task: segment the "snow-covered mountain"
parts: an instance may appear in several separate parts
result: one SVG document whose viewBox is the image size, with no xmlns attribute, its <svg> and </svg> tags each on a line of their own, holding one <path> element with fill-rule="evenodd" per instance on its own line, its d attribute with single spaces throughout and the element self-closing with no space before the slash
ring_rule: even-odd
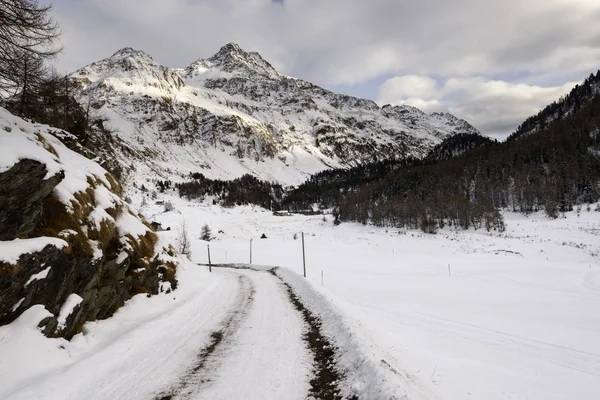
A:
<svg viewBox="0 0 600 400">
<path fill-rule="evenodd" d="M 125 167 L 154 173 L 163 178 L 175 179 L 193 172 L 199 172 L 210 178 L 230 179 L 250 172 L 262 179 L 288 184 L 298 184 L 310 174 L 332 167 L 342 167 L 370 161 L 411 156 L 422 157 L 444 138 L 460 133 L 479 133 L 470 124 L 449 114 L 436 113 L 428 114 L 409 106 L 379 106 L 373 101 L 337 94 L 305 81 L 280 74 L 257 53 L 245 51 L 235 44 L 226 44 L 213 57 L 197 60 L 183 70 L 160 65 L 144 52 L 125 47 L 109 58 L 91 64 L 70 75 L 79 83 L 78 99 L 92 114 L 105 120 L 104 127 L 113 132 L 117 139 L 116 155 Z"/>
</svg>

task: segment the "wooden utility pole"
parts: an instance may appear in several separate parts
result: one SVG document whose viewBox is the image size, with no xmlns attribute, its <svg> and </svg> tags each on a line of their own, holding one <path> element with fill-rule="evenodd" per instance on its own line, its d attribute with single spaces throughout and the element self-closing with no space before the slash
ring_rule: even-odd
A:
<svg viewBox="0 0 600 400">
<path fill-rule="evenodd" d="M 209 272 L 212 272 L 211 264 L 210 251 L 210 245 L 207 245 L 208 254 L 208 258 Z"/>
<path fill-rule="evenodd" d="M 304 232 L 302 232 L 302 244 L 303 262 L 303 266 L 304 276 L 306 279 L 306 271 L 305 254 L 305 247 L 304 236 Z"/>
</svg>

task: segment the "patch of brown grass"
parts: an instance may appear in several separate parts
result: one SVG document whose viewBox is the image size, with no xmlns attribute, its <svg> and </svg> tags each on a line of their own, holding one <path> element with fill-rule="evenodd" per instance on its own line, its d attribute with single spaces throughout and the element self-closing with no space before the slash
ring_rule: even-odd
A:
<svg viewBox="0 0 600 400">
<path fill-rule="evenodd" d="M 60 237 L 59 233 L 64 230 L 70 229 L 77 233 L 62 239 L 66 240 L 69 246 L 63 249 L 64 254 L 72 254 L 88 256 L 94 255 L 86 234 L 82 232 L 79 222 L 76 220 L 76 216 L 68 211 L 65 205 L 53 196 L 48 196 L 43 203 L 43 216 L 37 229 L 33 232 L 32 237 L 46 236 L 55 237 Z M 82 212 L 81 206 L 79 211 Z"/>
<path fill-rule="evenodd" d="M 130 291 L 130 295 L 133 296 L 138 295 L 136 294 L 150 293 L 148 289 L 144 286 L 138 286 L 136 287 L 132 287 Z"/>
<path fill-rule="evenodd" d="M 42 144 L 43 148 L 58 158 L 58 154 L 53 146 L 47 142 L 45 138 L 38 132 L 35 135 L 38 141 Z"/>
<path fill-rule="evenodd" d="M 99 230 L 95 227 L 88 229 L 88 235 L 89 239 L 98 241 L 98 246 L 103 252 L 106 258 L 110 258 L 116 254 L 120 246 L 119 238 L 120 238 L 118 230 L 114 222 L 107 219 L 101 221 Z"/>
<path fill-rule="evenodd" d="M 112 217 L 116 220 L 123 212 L 123 206 L 121 203 L 117 203 L 113 206 L 115 207 L 107 208 L 105 211 Z"/>
<path fill-rule="evenodd" d="M 122 196 L 123 192 L 122 186 L 121 185 L 118 181 L 112 174 L 108 173 L 105 176 L 106 178 L 109 182 L 111 186 L 109 189 L 114 193 L 118 195 L 118 196 Z"/>
<path fill-rule="evenodd" d="M 89 187 L 84 191 L 75 193 L 74 196 L 75 200 L 71 200 L 73 210 L 73 214 L 76 218 L 82 222 L 86 220 L 89 215 L 94 209 L 96 207 L 95 196 L 95 191 L 93 187 Z"/>
<path fill-rule="evenodd" d="M 159 267 L 159 273 L 160 271 L 163 275 L 163 280 L 166 280 L 172 283 L 172 290 L 175 290 L 177 287 L 177 282 L 176 278 L 177 266 L 174 262 L 168 261 L 163 265 L 163 266 Z"/>
<path fill-rule="evenodd" d="M 158 240 L 158 238 L 155 233 L 151 232 L 147 232 L 144 236 L 139 236 L 138 238 L 134 238 L 130 233 L 126 235 L 134 251 L 135 258 L 139 259 L 143 259 L 150 263 L 154 255 L 155 250 L 155 246 Z"/>
<path fill-rule="evenodd" d="M 12 264 L 5 262 L 0 262 L 0 281 L 5 277 L 12 277 L 16 275 L 19 269 L 19 268 L 18 264 Z"/>
</svg>

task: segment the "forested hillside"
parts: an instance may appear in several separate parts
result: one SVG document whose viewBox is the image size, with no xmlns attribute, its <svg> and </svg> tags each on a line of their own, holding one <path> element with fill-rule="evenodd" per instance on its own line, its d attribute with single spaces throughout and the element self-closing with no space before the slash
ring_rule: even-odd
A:
<svg viewBox="0 0 600 400">
<path fill-rule="evenodd" d="M 448 138 L 439 144 L 435 146 L 425 158 L 426 161 L 440 161 L 455 157 L 475 148 L 482 146 L 493 144 L 495 141 L 489 137 L 478 134 L 473 134 L 468 133 L 464 134 L 459 134 Z"/>
<path fill-rule="evenodd" d="M 247 174 L 239 178 L 230 181 L 216 180 L 209 179 L 199 173 L 192 173 L 189 182 L 180 183 L 175 185 L 180 197 L 188 198 L 188 200 L 202 198 L 205 196 L 210 196 L 214 197 L 214 201 L 219 203 L 225 207 L 231 207 L 238 205 L 254 204 L 266 208 L 278 207 L 284 195 L 284 190 L 282 186 L 276 183 L 262 181 L 255 177 Z M 157 186 L 161 192 L 171 187 L 171 181 L 158 181 Z"/>
<path fill-rule="evenodd" d="M 445 224 L 459 225 L 465 228 L 485 225 L 489 228 L 502 226 L 497 209 L 504 208 L 527 213 L 544 208 L 549 216 L 556 217 L 561 212 L 572 210 L 575 204 L 596 202 L 600 197 L 599 185 L 600 181 L 600 95 L 571 115 L 554 123 L 546 129 L 528 135 L 519 140 L 479 147 L 459 157 L 435 164 L 418 166 L 393 171 L 380 181 L 363 187 L 340 202 L 340 219 L 365 222 L 369 218 L 378 225 L 417 227 L 423 217 L 431 217 L 441 226 Z"/>
<path fill-rule="evenodd" d="M 455 137 L 437 147 L 430 156 L 423 161 L 414 160 L 403 163 L 382 163 L 344 171 L 328 171 L 314 176 L 286 198 L 286 205 L 291 209 L 317 203 L 325 207 L 339 207 L 339 217 L 341 221 L 371 222 L 377 225 L 416 228 L 432 231 L 445 225 L 493 229 L 503 229 L 503 222 L 499 209 L 506 209 L 526 213 L 544 209 L 549 216 L 555 217 L 577 205 L 598 201 L 600 197 L 600 97 L 596 91 L 593 96 L 578 102 L 579 106 L 542 129 L 503 143 L 499 143 L 477 138 Z"/>
<path fill-rule="evenodd" d="M 532 132 L 545 129 L 554 121 L 562 119 L 572 113 L 576 113 L 590 100 L 600 91 L 600 70 L 598 70 L 596 75 L 592 74 L 580 85 L 575 86 L 570 93 L 562 97 L 557 101 L 550 104 L 537 114 L 526 119 L 507 140 L 513 140 Z"/>
</svg>

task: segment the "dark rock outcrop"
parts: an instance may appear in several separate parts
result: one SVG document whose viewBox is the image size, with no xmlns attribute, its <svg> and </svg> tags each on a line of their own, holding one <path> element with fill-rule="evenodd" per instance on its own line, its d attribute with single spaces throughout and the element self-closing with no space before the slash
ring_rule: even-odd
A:
<svg viewBox="0 0 600 400">
<path fill-rule="evenodd" d="M 50 195 L 55 187 L 64 179 L 64 173 L 59 173 L 45 180 L 47 172 L 46 166 L 38 161 L 30 160 L 21 160 L 10 169 L 0 175 L 0 186 L 2 190 L 0 196 L 0 240 L 10 240 L 17 237 L 27 236 L 38 224 L 41 218 L 43 199 Z"/>
<path fill-rule="evenodd" d="M 150 295 L 175 288 L 177 283 L 175 276 L 176 265 L 155 255 L 156 235 L 149 230 L 144 236 L 135 237 L 120 232 L 110 220 L 104 220 L 97 231 L 86 219 L 94 207 L 93 184 L 88 190 L 92 195 L 76 195 L 78 202 L 72 204 L 79 214 L 75 218 L 51 193 L 64 177 L 61 173 L 45 181 L 46 169 L 44 165 L 36 161 L 24 160 L 0 175 L 0 231 L 3 240 L 12 240 L 17 236 L 26 239 L 42 236 L 57 236 L 66 241 L 68 245 L 60 249 L 50 244 L 38 252 L 22 254 L 15 264 L 0 262 L 0 325 L 8 324 L 33 305 L 41 304 L 55 316 L 46 318 L 39 324 L 44 335 L 69 339 L 79 332 L 86 321 L 108 318 L 133 295 L 143 293 Z M 83 299 L 70 313 L 64 322 L 59 324 L 58 319 L 61 309 L 71 294 L 76 294 Z M 123 203 L 121 210 L 109 210 L 115 215 L 130 212 Z M 163 253 L 175 254 L 169 249 L 162 249 Z M 44 272 L 37 280 L 31 276 Z M 91 242 L 98 246 L 96 250 L 91 249 Z M 88 225 L 83 230 L 81 223 Z"/>
</svg>

